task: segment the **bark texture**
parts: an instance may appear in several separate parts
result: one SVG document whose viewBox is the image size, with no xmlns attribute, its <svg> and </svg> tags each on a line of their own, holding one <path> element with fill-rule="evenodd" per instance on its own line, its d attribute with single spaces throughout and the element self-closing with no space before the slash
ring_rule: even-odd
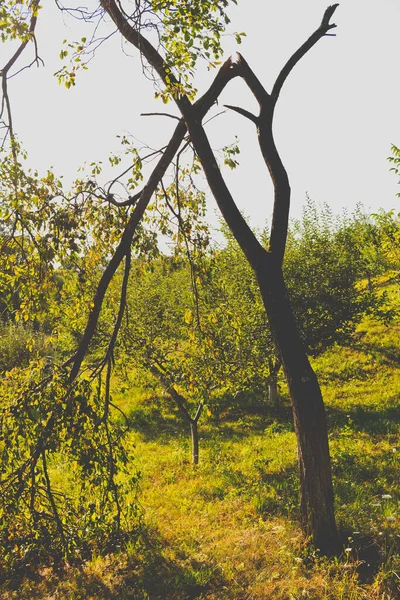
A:
<svg viewBox="0 0 400 600">
<path fill-rule="evenodd" d="M 280 356 L 290 392 L 297 443 L 299 465 L 301 516 L 303 529 L 307 535 L 311 536 L 315 544 L 323 553 L 330 554 L 337 550 L 338 539 L 334 513 L 334 503 L 325 409 L 319 384 L 305 351 L 296 325 L 280 267 L 271 265 L 267 259 L 265 266 L 257 275 L 263 299 L 278 352 Z"/>
</svg>

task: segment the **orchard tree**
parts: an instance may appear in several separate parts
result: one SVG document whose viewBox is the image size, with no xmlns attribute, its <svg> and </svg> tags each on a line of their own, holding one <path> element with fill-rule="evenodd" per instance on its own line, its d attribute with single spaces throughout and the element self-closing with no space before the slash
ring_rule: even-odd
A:
<svg viewBox="0 0 400 600">
<path fill-rule="evenodd" d="M 365 285 L 361 281 L 365 276 L 366 255 L 365 246 L 365 237 L 361 235 L 367 220 L 365 216 L 359 209 L 351 216 L 334 216 L 328 206 L 318 207 L 309 197 L 303 211 L 302 219 L 291 224 L 284 264 L 284 271 L 297 323 L 309 355 L 316 356 L 337 342 L 344 343 L 350 340 L 357 324 L 366 313 L 374 313 L 386 322 L 393 316 L 391 311 L 385 308 L 385 296 Z M 375 252 L 379 251 L 383 257 L 383 249 L 374 245 Z"/>
<path fill-rule="evenodd" d="M 184 420 L 189 428 L 192 448 L 192 463 L 197 466 L 199 459 L 198 423 L 207 400 L 210 383 L 207 377 L 207 358 L 202 351 L 204 349 L 203 338 L 197 322 L 192 319 L 194 306 L 189 273 L 183 266 L 170 257 L 161 257 L 154 260 L 147 269 L 139 262 L 133 271 L 127 297 L 127 305 L 129 318 L 122 328 L 118 360 L 136 370 L 149 372 L 175 404 Z"/>
<path fill-rule="evenodd" d="M 221 403 L 238 397 L 242 398 L 258 395 L 264 398 L 271 378 L 271 366 L 276 360 L 269 329 L 256 282 L 248 265 L 237 247 L 227 247 L 222 250 L 209 249 L 206 253 L 191 253 L 189 257 L 180 253 L 153 259 L 146 267 L 140 260 L 133 269 L 127 296 L 127 318 L 122 327 L 118 352 L 118 362 L 149 371 L 176 405 L 190 429 L 193 463 L 197 464 L 199 456 L 198 423 L 204 408 L 210 416 L 219 412 Z"/>
<path fill-rule="evenodd" d="M 283 67 L 269 93 L 241 54 L 236 61 L 228 60 L 222 65 L 209 89 L 197 100 L 193 78 L 197 60 L 202 57 L 215 66 L 222 54 L 221 35 L 229 19 L 226 13 L 229 1 L 204 0 L 195 3 L 165 0 L 118 3 L 114 0 L 101 0 L 92 13 L 80 7 L 69 10 L 84 20 L 110 18 L 125 41 L 138 50 L 146 70 L 151 69 L 159 89 L 158 94 L 165 102 L 172 98 L 182 115 L 175 130 L 143 188 L 137 192 L 138 179 L 128 187 L 125 199 L 116 199 L 110 187 L 103 188 L 90 179 L 78 191 L 90 204 L 94 198 L 119 211 L 120 237 L 111 236 L 105 254 L 113 254 L 100 278 L 83 336 L 75 353 L 65 366 L 68 371 L 66 382 L 69 387 L 74 385 L 96 328 L 102 306 L 108 287 L 120 264 L 125 258 L 126 274 L 121 290 L 120 309 L 104 363 L 108 367 L 106 378 L 106 399 L 108 395 L 113 350 L 124 308 L 132 242 L 137 237 L 143 215 L 175 156 L 179 156 L 182 145 L 191 144 L 225 221 L 255 272 L 276 348 L 286 376 L 291 396 L 299 459 L 302 525 L 304 530 L 325 553 L 336 549 L 338 540 L 334 514 L 332 483 L 327 431 L 324 406 L 319 385 L 311 366 L 293 314 L 282 271 L 287 236 L 290 199 L 289 179 L 274 142 L 272 127 L 275 108 L 283 85 L 293 68 L 319 40 L 336 26 L 330 22 L 338 4 L 328 7 L 319 26 Z M 252 123 L 258 136 L 261 152 L 274 184 L 275 196 L 269 244 L 267 250 L 259 241 L 242 216 L 224 180 L 203 126 L 203 119 L 229 81 L 236 77 L 242 78 L 258 102 L 260 112 L 256 115 L 241 107 L 228 106 Z M 15 166 L 18 162 L 18 148 L 14 133 L 7 83 L 12 68 L 28 44 L 35 41 L 35 28 L 39 6 L 36 2 L 17 4 L 11 1 L 2 8 L 2 38 L 20 39 L 20 47 L 2 69 L 3 109 L 2 119 L 11 143 L 11 155 Z M 45 451 L 52 447 L 51 439 L 62 414 L 62 401 L 57 407 L 49 409 L 37 442 L 30 442 L 31 454 L 18 471 L 20 477 L 35 468 L 41 456 L 45 465 Z M 68 87 L 74 84 L 77 70 L 85 63 L 85 57 L 95 46 L 96 38 L 88 36 L 75 44 L 71 64 L 60 71 L 59 77 Z M 13 181 L 15 203 L 18 197 L 18 180 Z M 28 227 L 23 218 L 17 217 L 18 228 Z M 34 62 L 40 60 L 35 52 Z"/>
</svg>

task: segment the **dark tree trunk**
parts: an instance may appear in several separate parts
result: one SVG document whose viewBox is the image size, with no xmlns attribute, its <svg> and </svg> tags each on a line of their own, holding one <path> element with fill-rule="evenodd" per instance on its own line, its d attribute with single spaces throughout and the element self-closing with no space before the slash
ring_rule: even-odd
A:
<svg viewBox="0 0 400 600">
<path fill-rule="evenodd" d="M 337 532 L 335 522 L 330 460 L 325 411 L 319 384 L 309 361 L 301 340 L 294 318 L 280 266 L 275 266 L 266 252 L 265 257 L 257 270 L 257 276 L 263 300 L 268 316 L 271 328 L 289 387 L 298 449 L 300 484 L 301 516 L 304 531 L 313 538 L 315 545 L 324 553 L 331 553 L 337 550 Z"/>
<path fill-rule="evenodd" d="M 241 214 L 222 176 L 206 134 L 202 125 L 204 99 L 192 104 L 186 95 L 176 96 L 175 101 L 182 115 L 190 135 L 191 141 L 198 155 L 211 190 L 230 229 L 256 273 L 270 325 L 290 390 L 297 438 L 300 468 L 302 524 L 305 531 L 324 553 L 337 549 L 337 533 L 334 515 L 330 462 L 325 412 L 318 381 L 312 369 L 297 329 L 288 298 L 281 270 L 285 250 L 290 202 L 290 188 L 288 178 L 275 146 L 272 133 L 272 125 L 274 110 L 283 85 L 291 71 L 303 56 L 336 25 L 330 22 L 338 4 L 333 4 L 326 9 L 319 27 L 289 59 L 280 72 L 269 95 L 242 56 L 236 65 L 229 60 L 225 63 L 208 94 L 216 91 L 216 98 L 228 80 L 240 74 L 257 100 L 260 108 L 259 117 L 240 107 L 229 107 L 253 122 L 257 127 L 262 154 L 268 167 L 275 189 L 275 196 L 269 253 L 264 250 Z M 140 50 L 165 83 L 180 85 L 158 52 L 127 19 L 114 0 L 101 0 L 102 7 L 107 11 L 124 37 Z"/>
<path fill-rule="evenodd" d="M 190 424 L 191 439 L 192 445 L 192 459 L 193 465 L 198 465 L 199 459 L 199 443 L 198 432 L 197 421 L 192 421 Z"/>
</svg>

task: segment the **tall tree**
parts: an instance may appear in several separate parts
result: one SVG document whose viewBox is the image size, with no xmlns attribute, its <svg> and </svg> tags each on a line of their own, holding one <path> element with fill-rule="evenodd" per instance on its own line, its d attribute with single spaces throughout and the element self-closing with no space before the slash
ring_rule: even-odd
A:
<svg viewBox="0 0 400 600">
<path fill-rule="evenodd" d="M 136 19 L 131 19 L 115 0 L 101 0 L 101 5 L 114 22 L 125 40 L 137 48 L 166 85 L 181 113 L 211 190 L 226 222 L 254 270 L 256 275 L 274 339 L 285 373 L 290 391 L 298 449 L 301 495 L 301 514 L 304 531 L 313 538 L 315 544 L 326 553 L 336 548 L 338 539 L 334 513 L 333 492 L 325 410 L 318 381 L 309 361 L 295 321 L 282 272 L 282 266 L 287 236 L 290 199 L 290 186 L 288 176 L 275 145 L 272 128 L 275 108 L 283 85 L 292 70 L 303 56 L 323 37 L 336 26 L 329 22 L 338 5 L 329 6 L 323 16 L 321 24 L 303 45 L 292 55 L 279 74 L 269 94 L 243 57 L 239 55 L 237 63 L 227 61 L 225 69 L 233 71 L 244 80 L 255 97 L 260 107 L 259 116 L 239 107 L 229 106 L 234 110 L 248 119 L 255 125 L 262 155 L 270 173 L 275 189 L 275 196 L 269 249 L 265 250 L 242 216 L 224 180 L 203 126 L 200 106 L 192 103 L 170 64 L 143 35 Z M 190 8 L 185 15 L 185 8 L 179 6 L 185 24 L 190 16 Z"/>
<path fill-rule="evenodd" d="M 282 272 L 282 266 L 287 236 L 290 199 L 290 188 L 288 176 L 275 145 L 272 129 L 275 107 L 286 78 L 301 58 L 335 26 L 330 20 L 338 5 L 329 6 L 323 16 L 321 24 L 305 43 L 294 53 L 282 69 L 269 94 L 241 55 L 236 62 L 229 60 L 225 62 L 210 88 L 199 100 L 193 102 L 196 92 L 192 82 L 196 60 L 200 56 L 217 60 L 221 54 L 220 36 L 228 19 L 226 12 L 229 1 L 205 0 L 194 2 L 163 0 L 152 2 L 145 0 L 124 4 L 111 0 L 101 0 L 93 15 L 108 14 L 126 42 L 134 46 L 162 83 L 160 93 L 164 101 L 173 98 L 182 116 L 172 137 L 144 188 L 122 203 L 130 212 L 118 245 L 100 280 L 82 340 L 70 363 L 69 384 L 76 379 L 96 327 L 104 298 L 110 282 L 124 257 L 128 265 L 131 245 L 139 224 L 152 196 L 183 141 L 187 132 L 224 219 L 255 272 L 278 353 L 284 369 L 290 390 L 298 448 L 301 491 L 301 509 L 303 529 L 323 551 L 330 551 L 337 546 L 337 533 L 334 515 L 331 473 L 325 412 L 319 384 L 310 364 L 294 318 Z M 238 75 L 244 80 L 259 104 L 260 111 L 257 116 L 240 107 L 230 106 L 232 110 L 247 118 L 255 125 L 262 154 L 274 184 L 275 196 L 269 248 L 263 247 L 242 216 L 223 178 L 202 123 L 205 115 L 229 81 Z M 72 86 L 86 44 L 85 37 L 77 46 L 72 70 L 62 72 L 59 77 Z M 45 435 L 49 435 L 59 414 L 53 410 L 44 428 Z M 32 455 L 34 459 L 41 454 L 48 442 L 43 437 Z M 77 12 L 84 20 L 89 15 L 80 7 Z M 116 343 L 113 335 L 111 347 Z M 155 36 L 156 46 L 151 43 Z"/>
</svg>

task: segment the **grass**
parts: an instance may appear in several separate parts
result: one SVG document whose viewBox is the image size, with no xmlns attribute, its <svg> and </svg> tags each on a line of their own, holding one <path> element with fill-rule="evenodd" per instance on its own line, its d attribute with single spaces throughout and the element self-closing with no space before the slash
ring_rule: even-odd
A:
<svg viewBox="0 0 400 600">
<path fill-rule="evenodd" d="M 394 600 L 400 597 L 400 402 L 400 324 L 393 324 L 388 327 L 368 317 L 360 325 L 350 346 L 336 346 L 314 361 L 327 407 L 338 525 L 343 533 L 344 549 L 342 556 L 334 559 L 320 558 L 304 538 L 298 524 L 298 480 L 296 464 L 296 444 L 284 387 L 281 408 L 229 406 L 218 420 L 211 416 L 200 423 L 200 465 L 194 469 L 190 463 L 190 445 L 186 427 L 167 400 L 148 392 L 121 385 L 117 399 L 133 424 L 131 435 L 135 465 L 142 473 L 139 496 L 143 514 L 143 531 L 139 541 L 128 541 L 119 553 L 95 557 L 78 567 L 66 567 L 58 573 L 48 570 L 40 572 L 35 581 L 27 580 L 15 590 L 10 583 L 2 598 L 161 600 L 259 600 L 268 598 L 280 600 Z"/>
</svg>

